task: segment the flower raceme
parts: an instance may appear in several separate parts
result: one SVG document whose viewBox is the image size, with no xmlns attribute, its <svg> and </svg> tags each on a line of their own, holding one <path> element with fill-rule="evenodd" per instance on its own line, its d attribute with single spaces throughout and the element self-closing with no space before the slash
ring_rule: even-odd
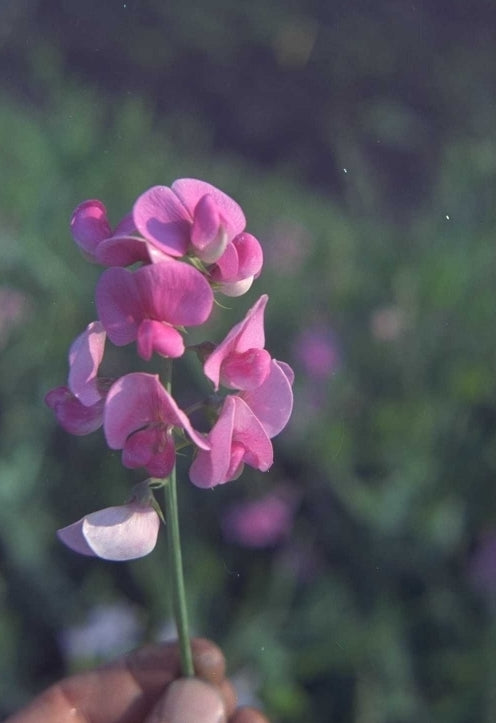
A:
<svg viewBox="0 0 496 723">
<path fill-rule="evenodd" d="M 266 472 L 273 463 L 272 439 L 286 426 L 292 410 L 292 370 L 283 362 L 276 361 L 265 348 L 264 315 L 269 296 L 263 294 L 217 346 L 209 341 L 193 346 L 202 356 L 204 374 L 216 394 L 216 420 L 208 432 L 198 432 L 170 393 L 170 360 L 167 364 L 167 389 L 156 374 L 134 371 L 112 380 L 100 374 L 106 343 L 120 347 L 135 342 L 138 355 L 147 362 L 155 355 L 168 360 L 181 358 L 187 350 L 183 336 L 189 326 L 200 326 L 209 319 L 217 291 L 234 297 L 245 293 L 260 273 L 264 257 L 258 240 L 245 231 L 246 221 L 242 210 L 232 198 L 208 183 L 194 179 L 178 179 L 170 187 L 156 186 L 140 195 L 129 214 L 112 230 L 104 204 L 97 200 L 85 201 L 75 209 L 71 222 L 72 236 L 88 260 L 107 266 L 97 283 L 95 298 L 98 317 L 71 343 L 67 386 L 52 389 L 44 398 L 65 430 L 78 435 L 88 434 L 102 426 L 109 448 L 122 451 L 122 464 L 129 469 L 144 468 L 153 479 L 144 482 L 147 494 L 133 497 L 127 504 L 94 512 L 58 532 L 60 540 L 77 552 L 113 560 L 135 559 L 153 550 L 159 529 L 159 509 L 152 490 L 165 484 L 174 467 L 177 446 L 193 445 L 194 454 L 189 477 L 196 487 L 210 488 L 239 477 L 245 464 Z"/>
</svg>

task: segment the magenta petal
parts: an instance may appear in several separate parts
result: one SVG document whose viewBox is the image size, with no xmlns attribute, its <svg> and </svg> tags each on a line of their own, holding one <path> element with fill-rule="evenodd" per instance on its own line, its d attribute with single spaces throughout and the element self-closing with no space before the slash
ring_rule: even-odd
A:
<svg viewBox="0 0 496 723">
<path fill-rule="evenodd" d="M 293 403 L 293 394 L 290 382 L 286 373 L 276 360 L 272 360 L 271 370 L 269 375 L 261 386 L 254 390 L 244 392 L 240 395 L 262 424 L 269 438 L 276 436 L 286 425 L 291 415 Z"/>
<path fill-rule="evenodd" d="M 147 242 L 141 239 L 130 236 L 123 236 L 115 235 L 110 238 L 103 240 L 98 246 L 95 251 L 95 257 L 98 262 L 106 266 L 129 266 L 137 262 L 149 263 L 150 259 Z"/>
<path fill-rule="evenodd" d="M 243 233 L 238 236 L 232 242 L 236 249 L 238 254 L 238 278 L 243 279 L 253 275 L 256 278 L 260 273 L 263 265 L 263 253 L 261 245 L 255 237 L 247 233 Z"/>
<path fill-rule="evenodd" d="M 218 210 L 229 240 L 244 230 L 246 224 L 246 220 L 242 210 L 238 204 L 226 194 L 210 184 L 200 180 L 187 178 L 176 180 L 171 187 L 173 192 L 179 197 L 183 204 L 192 214 L 201 198 L 208 194 L 210 195 Z"/>
<path fill-rule="evenodd" d="M 218 345 L 207 359 L 204 365 L 204 373 L 213 383 L 217 391 L 219 385 L 222 365 L 233 354 L 241 354 L 251 349 L 262 349 L 265 343 L 264 324 L 264 312 L 268 299 L 268 295 L 262 295 L 248 312 L 243 320 L 234 326 L 222 342 Z"/>
<path fill-rule="evenodd" d="M 59 538 L 67 545 L 79 553 L 96 556 L 106 560 L 121 561 L 140 558 L 153 550 L 156 544 L 160 523 L 158 515 L 152 507 L 144 506 L 137 503 L 130 503 L 126 505 L 111 507 L 89 514 L 77 523 L 58 531 Z"/>
<path fill-rule="evenodd" d="M 174 328 L 161 322 L 146 319 L 142 321 L 138 329 L 137 338 L 137 346 L 138 354 L 144 359 L 148 361 L 155 352 L 165 357 L 174 358 L 179 358 L 184 352 L 185 348 L 182 335 Z"/>
<path fill-rule="evenodd" d="M 260 386 L 264 381 L 270 372 L 271 360 L 270 354 L 264 349 L 250 349 L 242 353 L 234 353 L 228 356 L 222 364 L 221 369 L 220 380 L 223 386 L 231 389 L 246 390 L 251 390 Z"/>
<path fill-rule="evenodd" d="M 85 406 L 75 397 L 67 387 L 62 386 L 49 391 L 45 397 L 45 402 L 54 412 L 58 422 L 67 432 L 79 436 L 84 436 L 96 430 L 102 425 L 103 421 L 104 399 L 99 400 L 97 403 L 91 406 Z"/>
<path fill-rule="evenodd" d="M 73 213 L 70 224 L 73 237 L 80 248 L 93 257 L 96 248 L 100 241 L 112 235 L 112 231 L 108 222 L 106 209 L 103 203 L 98 200 L 89 200 L 80 204 Z"/>
<path fill-rule="evenodd" d="M 234 395 L 231 398 L 235 406 L 235 411 L 233 441 L 240 443 L 245 447 L 245 453 L 243 459 L 249 465 L 261 471 L 267 471 L 273 463 L 273 448 L 265 428 L 242 398 Z"/>
<path fill-rule="evenodd" d="M 111 341 L 118 346 L 122 346 L 131 342 L 136 338 L 137 329 L 144 316 L 137 291 L 133 272 L 119 267 L 114 267 L 103 272 L 97 284 L 95 296 L 98 315 Z"/>
<path fill-rule="evenodd" d="M 228 243 L 228 236 L 223 226 L 215 203 L 210 195 L 206 195 L 201 198 L 196 207 L 194 213 L 194 221 L 191 232 L 191 242 L 197 256 L 206 264 L 210 264 L 216 261 L 224 252 Z"/>
<path fill-rule="evenodd" d="M 208 488 L 227 482 L 227 474 L 230 465 L 232 436 L 234 422 L 235 406 L 231 397 L 227 397 L 225 401 L 219 418 L 209 433 L 208 437 L 211 448 L 209 452 L 199 450 L 189 470 L 190 479 L 193 484 L 202 488 Z"/>
<path fill-rule="evenodd" d="M 194 326 L 204 323 L 210 315 L 213 303 L 213 293 L 211 287 L 201 273 L 193 267 L 183 262 L 171 260 L 163 263 L 156 263 L 139 269 L 133 274 L 140 300 L 143 317 L 164 321 L 177 326 Z"/>
<path fill-rule="evenodd" d="M 192 220 L 192 209 L 190 213 L 170 188 L 163 186 L 155 186 L 143 193 L 135 203 L 133 211 L 133 218 L 137 229 L 146 239 L 157 245 L 159 249 L 173 256 L 181 256 L 186 253 L 189 243 L 189 231 Z"/>
<path fill-rule="evenodd" d="M 98 320 L 89 324 L 85 331 L 75 339 L 69 350 L 69 362 L 70 366 L 68 384 L 71 391 L 86 407 L 97 403 L 102 397 L 97 384 L 97 375 L 104 353 L 106 334 L 102 325 Z"/>
</svg>

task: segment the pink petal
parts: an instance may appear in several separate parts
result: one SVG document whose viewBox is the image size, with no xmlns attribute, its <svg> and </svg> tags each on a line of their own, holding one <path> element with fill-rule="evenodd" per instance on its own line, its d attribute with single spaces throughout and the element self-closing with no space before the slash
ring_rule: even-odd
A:
<svg viewBox="0 0 496 723">
<path fill-rule="evenodd" d="M 232 242 L 237 251 L 239 264 L 238 271 L 238 278 L 243 279 L 251 276 L 258 277 L 261 271 L 263 264 L 263 251 L 261 245 L 255 237 L 247 233 L 243 233 L 235 237 Z"/>
<path fill-rule="evenodd" d="M 153 423 L 158 423 L 164 426 L 176 426 L 184 429 L 196 445 L 204 449 L 209 449 L 209 445 L 203 436 L 194 429 L 185 413 L 179 408 L 174 400 L 161 384 L 157 375 L 135 372 L 120 378 L 111 387 L 106 400 L 104 414 L 104 430 L 108 445 L 113 449 L 122 449 L 128 436 L 134 432 Z"/>
<path fill-rule="evenodd" d="M 270 372 L 271 360 L 270 354 L 264 349 L 250 349 L 242 353 L 232 353 L 222 362 L 220 380 L 222 385 L 230 389 L 247 390 L 255 389 L 261 385 Z"/>
<path fill-rule="evenodd" d="M 233 440 L 243 445 L 245 449 L 244 462 L 261 471 L 267 471 L 273 463 L 273 449 L 266 431 L 253 412 L 243 399 L 235 395 L 231 397 L 235 405 L 235 411 Z"/>
<path fill-rule="evenodd" d="M 166 357 L 175 358 L 181 357 L 184 352 L 185 348 L 182 335 L 174 328 L 161 322 L 145 319 L 139 326 L 137 336 L 137 346 L 138 354 L 145 360 L 150 360 L 154 352 Z"/>
<path fill-rule="evenodd" d="M 106 334 L 101 323 L 97 321 L 89 324 L 85 331 L 75 339 L 69 350 L 69 362 L 70 366 L 68 384 L 71 391 L 85 406 L 91 406 L 99 401 L 102 397 L 97 385 L 97 375 L 104 353 Z"/>
<path fill-rule="evenodd" d="M 225 361 L 233 354 L 242 354 L 251 349 L 262 349 L 265 343 L 264 326 L 264 312 L 268 299 L 268 295 L 262 295 L 248 312 L 243 320 L 233 327 L 226 337 L 215 349 L 207 359 L 204 365 L 204 373 L 213 383 L 216 390 L 218 389 L 221 373 L 221 368 Z"/>
<path fill-rule="evenodd" d="M 140 467 L 145 467 L 151 476 L 161 478 L 168 477 L 174 465 L 176 456 L 172 434 L 165 429 L 154 427 L 149 427 L 131 434 L 126 441 L 123 451 L 122 460 L 124 465 L 132 469 Z"/>
<path fill-rule="evenodd" d="M 59 538 L 70 548 L 82 554 L 96 556 L 106 560 L 119 561 L 136 559 L 145 555 L 152 551 L 156 544 L 160 523 L 158 515 L 152 507 L 143 506 L 133 502 L 126 505 L 111 507 L 89 514 L 76 523 L 58 531 Z"/>
<path fill-rule="evenodd" d="M 251 287 L 253 283 L 254 277 L 250 275 L 250 277 L 238 281 L 230 282 L 222 282 L 218 284 L 217 290 L 226 296 L 233 298 L 238 297 L 246 293 Z"/>
<path fill-rule="evenodd" d="M 271 370 L 269 375 L 261 386 L 254 390 L 243 392 L 241 397 L 254 413 L 263 426 L 269 438 L 276 436 L 286 425 L 291 415 L 293 403 L 293 395 L 291 384 L 285 371 L 276 360 L 272 360 Z M 285 368 L 289 366 L 284 363 Z"/>
<path fill-rule="evenodd" d="M 97 403 L 91 406 L 85 406 L 75 397 L 67 387 L 62 386 L 49 391 L 45 397 L 45 402 L 54 412 L 58 422 L 67 432 L 79 436 L 83 436 L 89 434 L 102 426 L 103 420 L 104 399 L 100 399 Z"/>
<path fill-rule="evenodd" d="M 193 484 L 202 488 L 209 488 L 227 481 L 227 474 L 230 463 L 232 438 L 234 423 L 235 405 L 231 397 L 226 397 L 220 416 L 208 435 L 209 442 L 211 446 L 210 452 L 199 450 L 189 470 L 190 479 Z"/>
<path fill-rule="evenodd" d="M 180 326 L 198 325 L 204 322 L 210 314 L 213 303 L 213 293 L 208 283 L 199 271 L 184 262 L 170 261 L 144 266 L 134 272 L 119 268 L 111 268 L 103 273 L 97 285 L 96 294 L 96 304 L 100 318 L 112 342 L 120 347 L 136 339 L 138 327 L 143 319 L 150 319 Z"/>
<path fill-rule="evenodd" d="M 80 204 L 73 213 L 70 224 L 73 237 L 79 247 L 93 257 L 96 248 L 100 241 L 111 236 L 112 232 L 107 217 L 107 212 L 103 203 L 98 200 L 89 200 Z"/>
<path fill-rule="evenodd" d="M 210 184 L 200 180 L 187 178 L 177 180 L 171 185 L 172 190 L 179 198 L 192 215 L 200 199 L 207 194 L 211 196 L 219 212 L 224 227 L 230 240 L 243 231 L 246 224 L 246 220 L 242 210 L 238 204 L 226 194 Z"/>
<path fill-rule="evenodd" d="M 205 195 L 199 201 L 194 211 L 194 220 L 191 232 L 191 242 L 196 255 L 206 264 L 210 264 L 216 261 L 224 252 L 228 243 L 228 237 L 221 220 L 215 203 L 210 195 Z"/>
<path fill-rule="evenodd" d="M 187 251 L 189 243 L 189 232 L 193 214 L 189 212 L 170 188 L 163 186 L 155 186 L 143 193 L 135 203 L 133 211 L 133 218 L 137 229 L 146 239 L 157 245 L 159 249 L 173 256 L 183 256 Z"/>
<path fill-rule="evenodd" d="M 137 262 L 149 263 L 150 259 L 147 242 L 141 239 L 130 236 L 121 236 L 115 235 L 102 241 L 95 250 L 95 257 L 98 262 L 106 266 L 129 266 Z"/>
</svg>

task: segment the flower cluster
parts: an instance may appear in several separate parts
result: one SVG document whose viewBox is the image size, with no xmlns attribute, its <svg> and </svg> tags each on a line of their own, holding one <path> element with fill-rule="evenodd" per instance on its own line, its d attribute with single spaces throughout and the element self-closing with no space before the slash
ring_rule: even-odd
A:
<svg viewBox="0 0 496 723">
<path fill-rule="evenodd" d="M 272 358 L 265 348 L 264 313 L 268 298 L 264 294 L 218 346 L 209 341 L 197 346 L 204 373 L 215 391 L 202 405 L 214 421 L 208 433 L 198 432 L 156 373 L 132 372 L 113 380 L 99 374 L 107 342 L 120 347 L 135 342 L 138 355 L 147 362 L 155 354 L 166 359 L 177 359 L 187 351 L 183 335 L 186 327 L 203 325 L 210 317 L 216 293 L 237 297 L 247 291 L 261 272 L 263 256 L 258 240 L 245 231 L 246 220 L 237 202 L 209 184 L 195 179 L 179 179 L 169 187 L 155 186 L 138 197 L 131 211 L 112 231 L 104 204 L 95 199 L 78 205 L 70 221 L 73 238 L 87 259 L 107 267 L 97 282 L 95 299 L 98 316 L 70 345 L 68 385 L 52 389 L 45 399 L 65 431 L 84 436 L 102 427 L 109 448 L 122 451 L 122 464 L 130 469 L 144 468 L 151 478 L 136 486 L 128 504 L 100 510 L 59 531 L 62 541 L 77 552 L 113 560 L 133 559 L 149 553 L 155 545 L 160 524 L 159 510 L 152 491 L 174 468 L 177 445 L 192 444 L 194 451 L 189 477 L 197 487 L 210 488 L 238 478 L 245 464 L 265 472 L 273 462 L 272 438 L 284 428 L 291 414 L 293 373 L 289 366 Z"/>
</svg>

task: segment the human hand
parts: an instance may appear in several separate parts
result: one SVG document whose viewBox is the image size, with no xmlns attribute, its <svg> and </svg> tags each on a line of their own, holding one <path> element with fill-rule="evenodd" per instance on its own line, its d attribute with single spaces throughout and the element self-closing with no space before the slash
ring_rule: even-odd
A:
<svg viewBox="0 0 496 723">
<path fill-rule="evenodd" d="M 268 723 L 266 717 L 252 708 L 236 709 L 236 695 L 233 687 L 225 675 L 225 660 L 221 650 L 207 639 L 194 639 L 192 645 L 196 678 L 180 678 L 180 661 L 177 643 L 167 643 L 144 646 L 103 667 L 66 678 L 52 686 L 35 699 L 25 708 L 7 719 L 7 723 Z"/>
</svg>

